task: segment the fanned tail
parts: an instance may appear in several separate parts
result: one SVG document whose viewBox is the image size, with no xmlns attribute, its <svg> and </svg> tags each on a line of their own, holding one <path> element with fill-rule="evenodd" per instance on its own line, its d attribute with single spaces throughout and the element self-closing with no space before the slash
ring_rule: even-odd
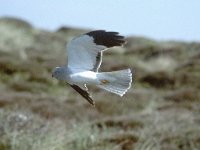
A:
<svg viewBox="0 0 200 150">
<path fill-rule="evenodd" d="M 131 86 L 132 80 L 132 74 L 130 69 L 124 69 L 126 70 L 122 70 L 110 72 L 106 72 L 98 73 L 97 76 L 98 80 L 99 78 L 100 84 L 97 86 L 108 91 L 114 93 L 118 95 L 123 96 Z"/>
</svg>

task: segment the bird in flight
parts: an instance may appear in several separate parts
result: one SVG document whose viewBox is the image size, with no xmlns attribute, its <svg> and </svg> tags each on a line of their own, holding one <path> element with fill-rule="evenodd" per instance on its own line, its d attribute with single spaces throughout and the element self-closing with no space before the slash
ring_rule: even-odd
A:
<svg viewBox="0 0 200 150">
<path fill-rule="evenodd" d="M 57 67 L 52 71 L 52 76 L 59 80 L 65 81 L 75 90 L 87 100 L 90 104 L 95 105 L 95 103 L 92 98 L 88 91 L 87 85 L 94 85 L 100 88 L 116 94 L 120 96 L 123 96 L 131 86 L 132 78 L 132 74 L 130 69 L 126 69 L 117 71 L 107 72 L 98 72 L 102 61 L 102 57 L 103 51 L 115 46 L 121 46 L 125 43 L 124 36 L 120 36 L 118 32 L 109 32 L 102 30 L 95 30 L 97 31 L 92 31 L 81 35 L 71 40 L 67 45 L 67 50 L 68 62 L 66 66 L 62 67 Z"/>
</svg>

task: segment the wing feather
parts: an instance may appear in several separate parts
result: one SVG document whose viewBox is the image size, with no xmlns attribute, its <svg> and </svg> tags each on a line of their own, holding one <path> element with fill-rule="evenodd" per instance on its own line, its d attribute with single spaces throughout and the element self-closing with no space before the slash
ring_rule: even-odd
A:
<svg viewBox="0 0 200 150">
<path fill-rule="evenodd" d="M 97 56 L 96 57 L 96 62 L 92 70 L 92 71 L 97 72 L 98 72 L 98 70 L 100 67 L 102 61 L 102 57 L 103 53 L 102 52 L 98 52 Z"/>
<path fill-rule="evenodd" d="M 108 48 L 115 46 L 120 46 L 124 43 L 125 43 L 124 37 L 118 34 L 118 32 L 107 32 L 103 30 L 99 30 L 95 31 L 92 31 L 75 38 L 67 45 L 68 62 L 68 66 L 71 70 L 78 71 L 87 71 L 92 70 L 97 72 L 101 64 L 102 58 L 102 51 Z"/>
<path fill-rule="evenodd" d="M 74 84 L 75 85 L 71 85 L 71 84 L 69 85 L 83 97 L 92 105 L 95 106 L 95 103 L 91 97 L 88 91 L 86 90 L 84 90 L 78 86 Z"/>
</svg>

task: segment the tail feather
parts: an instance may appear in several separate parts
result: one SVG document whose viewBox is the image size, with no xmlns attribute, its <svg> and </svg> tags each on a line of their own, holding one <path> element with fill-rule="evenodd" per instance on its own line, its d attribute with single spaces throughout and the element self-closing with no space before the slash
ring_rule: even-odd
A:
<svg viewBox="0 0 200 150">
<path fill-rule="evenodd" d="M 122 70 L 110 72 L 106 72 L 98 73 L 97 76 L 98 80 L 99 78 L 100 84 L 97 86 L 108 91 L 114 93 L 118 95 L 123 96 L 131 86 L 132 78 L 132 74 L 130 69 L 124 69 L 126 70 Z"/>
</svg>

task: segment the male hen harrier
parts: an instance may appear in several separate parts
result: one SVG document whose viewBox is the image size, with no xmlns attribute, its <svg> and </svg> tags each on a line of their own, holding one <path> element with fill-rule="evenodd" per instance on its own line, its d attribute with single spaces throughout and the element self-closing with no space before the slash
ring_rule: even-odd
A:
<svg viewBox="0 0 200 150">
<path fill-rule="evenodd" d="M 132 74 L 130 69 L 108 72 L 97 72 L 100 66 L 102 61 L 102 52 L 107 49 L 116 46 L 122 46 L 125 42 L 124 37 L 117 32 L 107 32 L 103 30 L 99 30 L 95 31 L 92 31 L 79 36 L 73 39 L 69 42 L 67 46 L 68 64 L 63 67 L 57 67 L 52 71 L 52 76 L 60 80 L 65 81 L 91 104 L 93 105 L 95 104 L 91 97 L 89 93 L 86 85 L 95 85 L 98 87 L 121 96 L 123 96 L 131 86 L 132 78 Z"/>
</svg>

